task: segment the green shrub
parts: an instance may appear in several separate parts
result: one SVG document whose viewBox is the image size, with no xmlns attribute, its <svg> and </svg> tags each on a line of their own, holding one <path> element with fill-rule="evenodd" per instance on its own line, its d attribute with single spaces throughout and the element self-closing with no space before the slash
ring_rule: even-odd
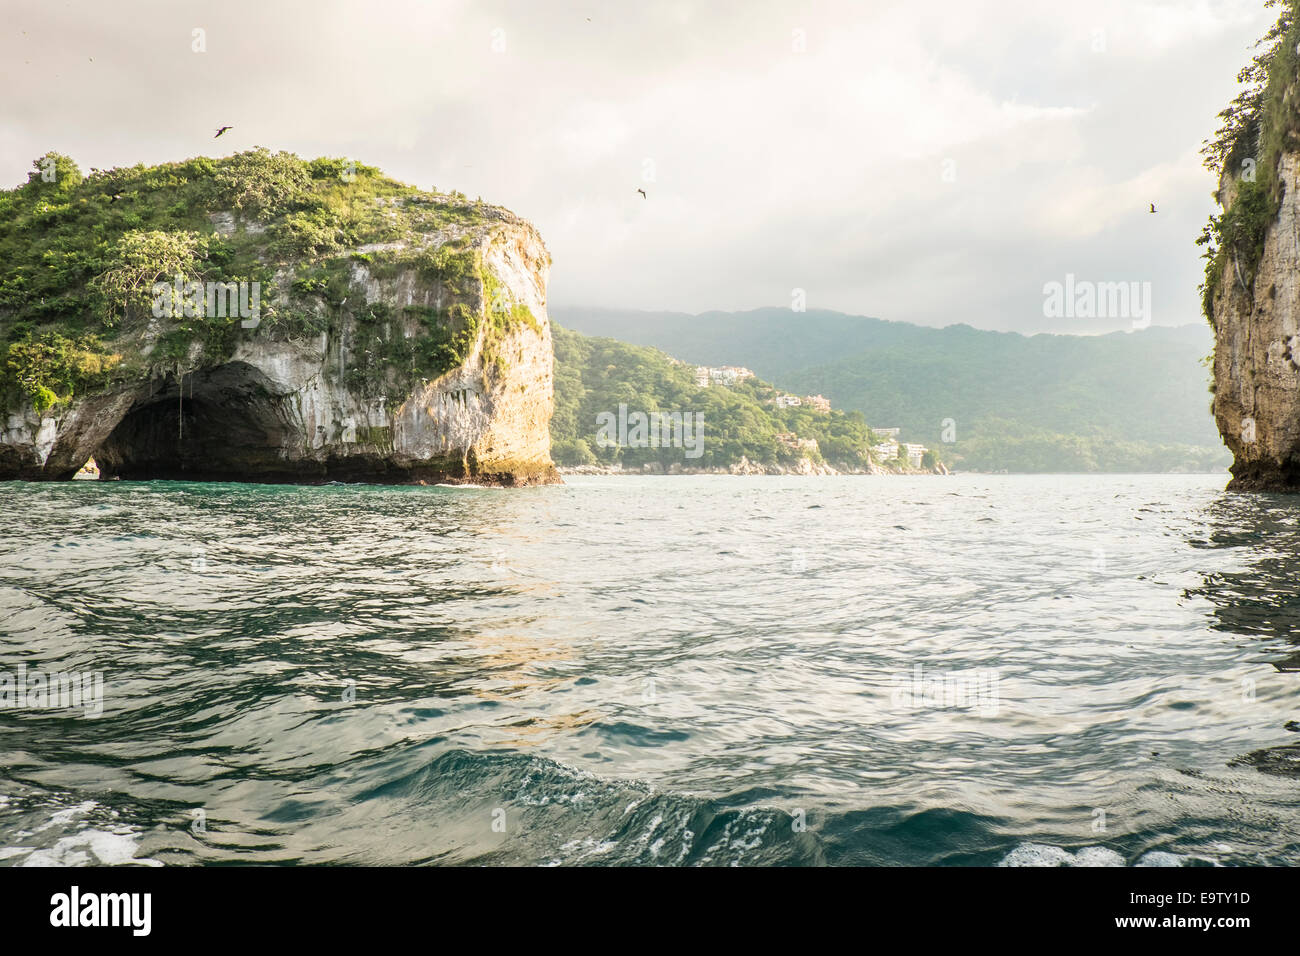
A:
<svg viewBox="0 0 1300 956">
<path fill-rule="evenodd" d="M 64 402 L 80 391 L 102 384 L 120 363 L 122 356 L 105 352 L 99 340 L 92 335 L 73 340 L 54 331 L 33 340 L 11 342 L 6 349 L 5 364 L 0 380 L 6 393 L 17 392 L 32 400 L 37 412 L 42 414 L 58 402 Z"/>
<path fill-rule="evenodd" d="M 253 216 L 265 216 L 283 211 L 304 196 L 312 180 L 304 163 L 291 153 L 282 151 L 274 154 L 261 146 L 253 150 L 237 154 L 216 168 L 214 179 L 215 191 L 218 203 Z"/>
</svg>

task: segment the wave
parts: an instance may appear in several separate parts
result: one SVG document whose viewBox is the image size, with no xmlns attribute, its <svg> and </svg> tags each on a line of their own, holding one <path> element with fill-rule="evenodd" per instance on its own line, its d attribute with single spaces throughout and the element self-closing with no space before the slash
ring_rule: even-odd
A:
<svg viewBox="0 0 1300 956">
<path fill-rule="evenodd" d="M 367 826 L 390 830 L 394 836 L 409 830 L 411 819 L 435 816 L 439 823 L 433 845 L 419 862 L 533 865 L 751 866 L 766 865 L 871 865 L 993 862 L 1006 841 L 994 819 L 956 810 L 883 807 L 845 812 L 797 806 L 787 797 L 784 806 L 751 805 L 750 800 L 773 795 L 747 792 L 714 799 L 660 789 L 640 780 L 611 780 L 534 755 L 450 750 L 436 756 L 416 770 L 368 788 L 357 796 Z"/>
<path fill-rule="evenodd" d="M 583 866 L 587 865 L 700 866 L 933 865 L 1111 867 L 1219 866 L 1220 862 L 1206 856 L 1150 848 L 1154 835 L 1147 835 L 1146 847 L 1066 846 L 1017 838 L 1009 821 L 950 808 L 889 806 L 845 810 L 799 805 L 796 797 L 760 787 L 711 798 L 663 789 L 638 779 L 611 779 L 532 754 L 439 749 L 446 744 L 428 741 L 375 754 L 317 779 L 309 789 L 336 790 L 342 780 L 353 781 L 339 814 L 305 813 L 315 803 L 301 791 L 242 821 L 212 819 L 211 833 L 195 834 L 188 827 L 190 810 L 180 807 L 161 818 L 125 806 L 122 812 L 79 794 L 22 787 L 20 797 L 0 796 L 0 865 L 45 866 L 194 864 L 241 860 L 239 847 L 255 832 L 261 863 Z"/>
</svg>

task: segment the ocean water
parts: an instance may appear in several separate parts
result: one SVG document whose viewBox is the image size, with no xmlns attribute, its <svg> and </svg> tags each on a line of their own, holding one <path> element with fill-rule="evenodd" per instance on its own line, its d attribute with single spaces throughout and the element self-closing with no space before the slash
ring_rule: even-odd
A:
<svg viewBox="0 0 1300 956">
<path fill-rule="evenodd" d="M 0 672 L 26 671 L 27 700 L 0 707 L 0 862 L 12 865 L 87 863 L 601 864 L 1240 865 L 1300 863 L 1300 777 L 1263 770 L 1288 761 L 1243 756 L 1300 742 L 1284 725 L 1299 717 L 1300 498 L 1224 494 L 1222 476 L 962 476 L 573 478 L 564 486 L 525 489 L 96 482 L 0 485 Z M 41 698 L 30 674 L 101 675 L 102 696 Z"/>
</svg>

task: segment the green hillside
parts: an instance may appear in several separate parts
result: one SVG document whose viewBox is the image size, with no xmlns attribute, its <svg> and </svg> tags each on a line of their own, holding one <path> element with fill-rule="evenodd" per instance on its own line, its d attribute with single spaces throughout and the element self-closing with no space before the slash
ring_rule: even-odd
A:
<svg viewBox="0 0 1300 956">
<path fill-rule="evenodd" d="M 586 333 L 610 335 L 661 348 L 689 362 L 744 365 L 784 390 L 826 395 L 837 408 L 861 411 L 874 427 L 900 426 L 903 439 L 938 448 L 943 459 L 969 469 L 1023 471 L 1203 471 L 1224 468 L 1229 461 L 1209 414 L 1208 373 L 1201 363 L 1212 344 L 1208 330 L 1198 325 L 1095 336 L 1025 335 L 978 330 L 961 324 L 938 329 L 828 312 L 794 313 L 781 309 L 699 315 L 555 309 L 557 317 Z M 951 420 L 950 442 L 944 443 L 946 420 Z"/>
<path fill-rule="evenodd" d="M 635 469 L 656 462 L 666 470 L 675 464 L 692 469 L 726 468 L 745 459 L 762 466 L 790 466 L 805 454 L 777 436 L 785 434 L 818 441 L 818 451 L 809 457 L 842 470 L 864 470 L 869 466 L 872 438 L 861 413 L 820 413 L 805 407 L 777 407 L 769 403 L 775 393 L 771 385 L 752 378 L 731 386 L 698 387 L 693 368 L 655 349 L 602 338 L 584 336 L 552 324 L 555 353 L 555 409 L 551 424 L 552 456 L 559 466 L 618 463 Z M 691 457 L 683 447 L 601 447 L 597 422 L 601 414 L 617 415 L 621 405 L 632 411 L 698 414 L 704 423 L 698 455 Z"/>
</svg>

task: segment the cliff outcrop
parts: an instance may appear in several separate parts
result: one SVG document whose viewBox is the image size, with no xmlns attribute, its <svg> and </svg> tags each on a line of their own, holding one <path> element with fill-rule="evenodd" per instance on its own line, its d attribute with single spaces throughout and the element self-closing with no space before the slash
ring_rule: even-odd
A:
<svg viewBox="0 0 1300 956">
<path fill-rule="evenodd" d="M 1212 217 L 1200 241 L 1208 249 L 1203 308 L 1215 332 L 1212 410 L 1220 433 L 1234 457 L 1230 490 L 1300 491 L 1300 139 L 1300 40 L 1295 3 L 1287 2 L 1278 21 L 1261 42 L 1263 50 L 1241 76 L 1249 85 L 1222 115 L 1223 126 L 1205 149 L 1209 166 L 1221 176 L 1216 197 L 1223 214 Z"/>
<path fill-rule="evenodd" d="M 1275 216 L 1267 226 L 1258 259 L 1248 266 L 1238 257 L 1228 256 L 1208 304 L 1215 332 L 1213 413 L 1222 437 L 1234 456 L 1230 488 L 1240 490 L 1300 490 L 1300 309 L 1300 153 L 1282 154 L 1275 173 L 1280 196 Z M 1219 194 L 1230 211 L 1238 193 L 1238 183 L 1226 177 Z"/>
</svg>

